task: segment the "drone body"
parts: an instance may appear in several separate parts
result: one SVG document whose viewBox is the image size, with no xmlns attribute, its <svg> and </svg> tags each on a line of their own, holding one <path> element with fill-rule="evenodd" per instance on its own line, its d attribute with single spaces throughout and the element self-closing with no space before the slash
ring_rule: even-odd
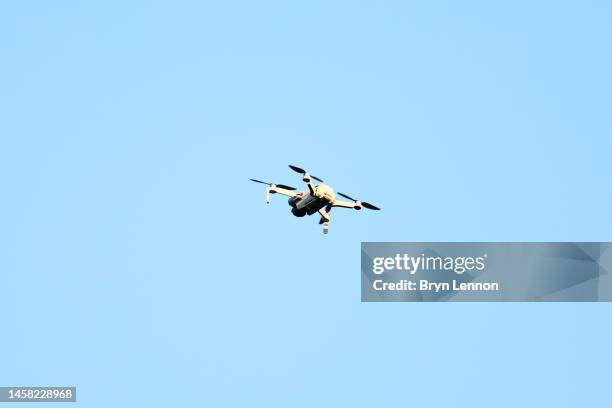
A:
<svg viewBox="0 0 612 408">
<path fill-rule="evenodd" d="M 330 216 L 330 212 L 333 207 L 351 208 L 357 210 L 364 208 L 375 210 L 381 209 L 366 202 L 356 200 L 342 193 L 337 194 L 352 201 L 347 201 L 337 200 L 333 189 L 323 183 L 321 179 L 310 175 L 304 170 L 291 164 L 289 167 L 298 173 L 302 174 L 302 179 L 306 184 L 309 189 L 295 193 L 295 188 L 281 184 L 267 183 L 259 180 L 249 179 L 252 181 L 268 185 L 266 192 L 266 203 L 269 204 L 269 198 L 270 194 L 281 194 L 289 197 L 288 203 L 291 207 L 292 214 L 297 217 L 302 217 L 306 215 L 312 215 L 318 212 L 321 216 L 320 222 L 323 226 L 323 232 L 328 234 Z M 317 185 L 312 184 L 312 179 L 319 181 L 321 183 Z"/>
</svg>

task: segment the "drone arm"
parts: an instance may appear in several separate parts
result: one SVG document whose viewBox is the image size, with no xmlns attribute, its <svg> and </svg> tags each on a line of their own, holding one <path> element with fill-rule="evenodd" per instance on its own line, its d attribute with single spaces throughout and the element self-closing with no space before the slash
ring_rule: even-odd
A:
<svg viewBox="0 0 612 408">
<path fill-rule="evenodd" d="M 336 207 L 347 208 L 355 209 L 355 202 L 351 202 L 339 200 L 335 200 L 332 205 L 332 207 Z"/>
<path fill-rule="evenodd" d="M 266 190 L 266 202 L 269 203 L 269 198 L 270 194 L 279 194 L 284 195 L 289 197 L 293 197 L 297 195 L 298 193 L 276 186 L 271 186 L 273 187 L 268 187 Z"/>
<path fill-rule="evenodd" d="M 306 183 L 309 190 L 310 194 L 314 194 L 315 192 L 314 186 L 311 180 L 311 178 L 309 174 L 308 173 L 304 173 L 303 177 L 303 181 Z"/>
</svg>

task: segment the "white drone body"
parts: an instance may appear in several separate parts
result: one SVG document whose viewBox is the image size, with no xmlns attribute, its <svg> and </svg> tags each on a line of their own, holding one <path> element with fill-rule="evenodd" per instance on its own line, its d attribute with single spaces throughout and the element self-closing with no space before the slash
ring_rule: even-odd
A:
<svg viewBox="0 0 612 408">
<path fill-rule="evenodd" d="M 254 179 L 249 180 L 268 185 L 266 192 L 266 203 L 269 204 L 270 194 L 280 194 L 290 197 L 288 203 L 292 207 L 291 211 L 294 216 L 298 217 L 302 217 L 306 215 L 312 215 L 318 212 L 321 218 L 319 223 L 323 225 L 323 233 L 328 233 L 331 208 L 335 207 L 350 208 L 357 210 L 364 208 L 375 210 L 380 210 L 380 208 L 366 202 L 356 200 L 345 194 L 339 193 L 337 194 L 352 201 L 347 201 L 337 200 L 333 189 L 327 185 L 323 184 L 323 180 L 310 175 L 304 170 L 291 164 L 289 167 L 298 173 L 302 174 L 302 179 L 306 184 L 309 189 L 297 192 L 295 188 L 281 184 L 269 183 Z M 317 185 L 312 184 L 312 179 L 319 181 L 321 183 Z"/>
</svg>

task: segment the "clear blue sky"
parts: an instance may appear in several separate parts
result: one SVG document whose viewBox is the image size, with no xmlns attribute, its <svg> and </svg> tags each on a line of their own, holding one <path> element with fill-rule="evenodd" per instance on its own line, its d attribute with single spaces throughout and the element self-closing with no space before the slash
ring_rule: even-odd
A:
<svg viewBox="0 0 612 408">
<path fill-rule="evenodd" d="M 612 142 L 612 8 L 605 1 L 353 2 L 140 2 L 56 2 L 5 3 L 0 14 L 1 79 L 0 170 L 3 191 L 0 205 L 1 335 L 0 385 L 77 385 L 82 407 L 187 406 L 226 407 L 412 406 L 417 407 L 602 407 L 608 405 L 612 304 L 360 304 L 360 241 L 610 241 L 612 226 L 610 185 Z M 339 190 L 383 207 L 382 212 L 334 210 L 329 236 L 323 236 L 317 218 L 295 219 L 281 196 L 265 207 L 263 186 L 248 182 L 249 177 L 297 185 L 300 179 L 286 167 L 290 163 L 303 166 Z"/>
</svg>

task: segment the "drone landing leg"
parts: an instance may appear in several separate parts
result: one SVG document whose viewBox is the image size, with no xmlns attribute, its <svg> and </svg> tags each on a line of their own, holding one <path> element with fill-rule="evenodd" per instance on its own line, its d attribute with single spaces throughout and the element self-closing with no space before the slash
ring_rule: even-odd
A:
<svg viewBox="0 0 612 408">
<path fill-rule="evenodd" d="M 323 225 L 323 233 L 326 234 L 328 233 L 329 227 L 330 216 L 328 212 L 323 209 L 321 209 L 318 211 L 321 216 L 319 223 Z"/>
</svg>

